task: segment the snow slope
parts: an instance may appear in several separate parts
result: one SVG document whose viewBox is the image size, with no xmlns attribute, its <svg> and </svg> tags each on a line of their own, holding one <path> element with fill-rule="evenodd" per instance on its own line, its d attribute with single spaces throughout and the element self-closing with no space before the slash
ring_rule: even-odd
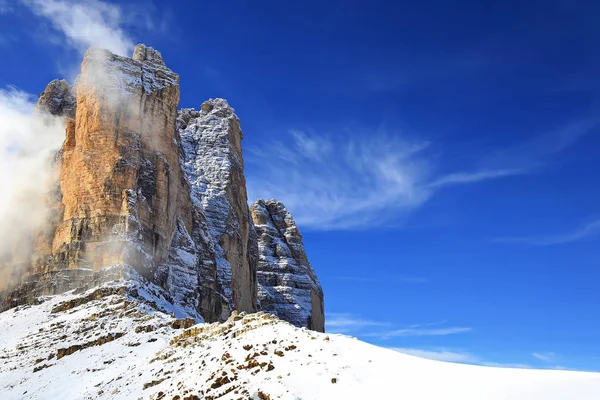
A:
<svg viewBox="0 0 600 400">
<path fill-rule="evenodd" d="M 435 399 L 600 400 L 600 374 L 564 371 L 507 369 L 447 363 L 417 358 L 374 346 L 346 336 L 323 334 L 295 327 L 268 314 L 234 315 L 224 324 L 199 324 L 187 329 L 175 329 L 184 322 L 156 309 L 161 307 L 160 301 L 142 287 L 114 283 L 79 294 L 70 293 L 48 298 L 40 305 L 20 307 L 0 314 L 0 399 L 189 399 Z"/>
</svg>

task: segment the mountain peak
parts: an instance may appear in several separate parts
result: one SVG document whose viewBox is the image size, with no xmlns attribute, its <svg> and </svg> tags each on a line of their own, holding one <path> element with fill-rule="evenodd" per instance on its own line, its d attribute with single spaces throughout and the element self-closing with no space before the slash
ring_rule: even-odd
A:
<svg viewBox="0 0 600 400">
<path fill-rule="evenodd" d="M 258 298 L 257 267 L 259 260 L 259 240 L 248 205 L 242 146 L 243 136 L 239 119 L 226 99 L 216 98 L 203 102 L 199 111 L 188 109 L 177 110 L 180 90 L 178 76 L 166 66 L 160 52 L 143 44 L 137 44 L 131 58 L 119 56 L 101 48 L 91 48 L 85 53 L 76 87 L 72 88 L 66 81 L 52 81 L 40 97 L 38 108 L 52 115 L 68 117 L 64 146 L 57 151 L 56 180 L 48 190 L 49 217 L 36 232 L 31 232 L 32 262 L 10 262 L 0 264 L 0 270 L 9 269 L 14 280 L 0 290 L 0 310 L 37 302 L 40 296 L 55 295 L 76 289 L 83 290 L 108 282 L 129 281 L 142 285 L 152 285 L 157 295 L 165 300 L 156 306 L 161 310 L 177 310 L 175 314 L 201 321 L 224 321 L 235 311 L 256 312 L 261 306 Z M 323 330 L 323 323 L 314 325 L 308 317 L 293 318 L 293 324 Z M 314 290 L 321 294 L 320 285 Z M 305 301 L 301 295 L 296 300 Z"/>
<path fill-rule="evenodd" d="M 318 331 L 324 331 L 324 318 L 323 291 L 305 251 L 302 236 L 292 216 L 282 203 L 274 199 L 266 200 L 259 199 L 251 205 L 250 210 L 258 234 L 259 258 L 257 277 L 259 285 L 259 297 L 263 311 L 272 312 L 280 318 L 300 327 L 305 326 Z"/>
<path fill-rule="evenodd" d="M 153 48 L 140 43 L 141 44 L 136 45 L 133 52 L 132 58 L 137 61 L 144 63 L 151 63 L 161 65 L 165 65 L 162 55 L 159 51 Z"/>
</svg>

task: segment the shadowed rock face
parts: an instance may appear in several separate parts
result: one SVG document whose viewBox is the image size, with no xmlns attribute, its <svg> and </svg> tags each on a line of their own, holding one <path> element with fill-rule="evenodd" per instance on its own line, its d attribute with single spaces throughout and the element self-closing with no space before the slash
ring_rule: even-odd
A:
<svg viewBox="0 0 600 400">
<path fill-rule="evenodd" d="M 224 290 L 223 294 L 231 309 L 249 312 L 256 311 L 257 301 L 256 268 L 258 250 L 255 230 L 249 213 L 241 145 L 242 133 L 239 120 L 225 99 L 212 99 L 203 103 L 199 111 L 192 109 L 183 109 L 179 111 L 178 128 L 182 146 L 182 158 L 183 168 L 191 188 L 192 199 L 197 207 L 202 210 L 206 218 L 209 236 L 214 244 L 217 266 L 217 282 Z"/>
<path fill-rule="evenodd" d="M 262 310 L 276 314 L 279 318 L 300 327 L 304 327 L 323 332 L 324 328 L 324 314 L 323 291 L 312 267 L 307 258 L 302 241 L 302 237 L 292 217 L 283 204 L 275 200 L 257 200 L 251 207 L 251 213 L 259 238 L 259 259 L 257 276 L 259 285 L 259 298 Z"/>
<path fill-rule="evenodd" d="M 225 99 L 211 99 L 202 104 L 200 110 L 188 109 L 177 110 L 180 92 L 178 75 L 167 68 L 160 53 L 144 45 L 137 45 L 131 58 L 118 56 L 105 50 L 92 48 L 85 53 L 76 87 L 70 87 L 66 81 L 53 80 L 39 97 L 36 109 L 52 118 L 65 118 L 66 139 L 49 166 L 56 174 L 46 197 L 48 219 L 29 237 L 23 239 L 32 250 L 25 252 L 30 259 L 6 260 L 0 254 L 0 276 L 9 276 L 8 289 L 0 293 L 0 311 L 22 304 L 36 303 L 39 297 L 92 287 L 111 280 L 142 281 L 164 300 L 162 310 L 209 321 L 226 320 L 234 310 L 252 312 L 257 311 L 260 295 L 263 308 L 296 325 L 323 331 L 323 293 L 302 246 L 302 239 L 290 215 L 281 204 L 273 201 L 255 203 L 252 217 L 248 205 L 241 141 L 243 136 L 238 118 Z M 256 280 L 260 246 L 260 286 Z M 259 224 L 260 242 L 253 222 Z"/>
<path fill-rule="evenodd" d="M 36 105 L 36 108 L 40 111 L 48 113 L 53 116 L 64 117 L 71 119 L 75 119 L 76 105 L 76 97 L 73 88 L 64 80 L 52 80 L 47 86 L 45 90 L 41 93 Z"/>
</svg>

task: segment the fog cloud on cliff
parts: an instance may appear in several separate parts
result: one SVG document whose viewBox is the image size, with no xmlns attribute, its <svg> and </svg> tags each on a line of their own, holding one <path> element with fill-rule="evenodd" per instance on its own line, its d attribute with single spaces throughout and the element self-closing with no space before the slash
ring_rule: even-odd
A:
<svg viewBox="0 0 600 400">
<path fill-rule="evenodd" d="M 129 55 L 134 45 L 133 41 L 122 28 L 123 16 L 120 8 L 115 5 L 97 0 L 21 0 L 23 4 L 30 8 L 38 16 L 48 19 L 56 29 L 64 35 L 67 41 L 67 45 L 73 47 L 82 53 L 92 46 L 104 48 L 118 55 Z"/>
<path fill-rule="evenodd" d="M 13 87 L 0 88 L 0 193 L 0 292 L 10 279 L 19 275 L 18 263 L 26 261 L 31 256 L 30 245 L 31 239 L 40 226 L 45 226 L 48 213 L 46 199 L 56 179 L 56 171 L 52 166 L 54 156 L 60 148 L 65 137 L 65 119 L 41 114 L 35 110 L 37 95 L 29 94 Z M 122 28 L 123 16 L 118 6 L 97 0 L 23 0 L 19 1 L 39 17 L 48 20 L 60 34 L 61 39 L 51 43 L 76 51 L 79 55 L 67 72 L 78 71 L 82 54 L 91 46 L 101 47 L 122 55 L 130 55 L 134 43 Z M 13 12 L 19 3 L 15 2 L 14 7 L 2 8 L 2 12 Z M 106 78 L 103 74 L 96 79 Z"/>
<path fill-rule="evenodd" d="M 0 291 L 8 276 L 2 274 L 2 263 L 15 259 L 19 260 L 28 257 L 28 240 L 35 228 L 43 224 L 47 214 L 45 201 L 53 175 L 51 164 L 54 154 L 61 146 L 65 134 L 63 119 L 46 116 L 34 112 L 35 98 L 28 94 L 13 88 L 0 89 L 0 183 L 1 187 L 0 196 Z"/>
</svg>

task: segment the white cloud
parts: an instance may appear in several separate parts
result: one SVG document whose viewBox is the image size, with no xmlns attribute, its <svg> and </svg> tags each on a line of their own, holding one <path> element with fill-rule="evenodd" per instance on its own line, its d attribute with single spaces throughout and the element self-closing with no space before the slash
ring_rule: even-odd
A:
<svg viewBox="0 0 600 400">
<path fill-rule="evenodd" d="M 598 129 L 600 123 L 600 119 L 596 118 L 581 118 L 552 130 L 538 134 L 529 139 L 511 146 L 493 152 L 483 157 L 480 163 L 480 168 L 484 170 L 509 170 L 519 174 L 532 173 L 548 165 L 550 159 L 557 154 L 568 149 L 576 143 L 583 137 Z"/>
<path fill-rule="evenodd" d="M 353 334 L 365 338 L 375 338 L 385 340 L 395 337 L 422 336 L 443 336 L 470 332 L 473 328 L 450 326 L 444 326 L 447 321 L 441 321 L 424 324 L 417 324 L 406 327 L 398 328 L 393 327 L 393 323 L 378 321 L 362 317 L 349 313 L 326 313 L 326 331 L 333 333 Z"/>
<path fill-rule="evenodd" d="M 491 241 L 495 243 L 518 243 L 535 246 L 544 246 L 564 244 L 575 242 L 600 235 L 600 220 L 596 220 L 582 226 L 576 230 L 562 234 L 547 236 L 518 237 L 508 238 L 496 238 Z"/>
<path fill-rule="evenodd" d="M 446 350 L 429 350 L 410 348 L 402 348 L 394 347 L 389 349 L 391 349 L 399 352 L 405 354 L 428 359 L 447 362 L 470 363 L 476 363 L 481 362 L 479 358 L 469 353 Z"/>
<path fill-rule="evenodd" d="M 59 149 L 65 134 L 63 120 L 42 115 L 33 112 L 35 98 L 26 93 L 10 87 L 8 90 L 0 89 L 0 291 L 16 271 L 12 270 L 3 270 L 2 263 L 12 264 L 14 260 L 21 261 L 31 254 L 28 239 L 36 227 L 43 225 L 47 214 L 45 199 L 53 178 L 52 159 L 55 151 Z"/>
<path fill-rule="evenodd" d="M 532 356 L 542 361 L 551 363 L 555 361 L 556 357 L 556 354 L 552 352 L 535 352 L 531 354 L 533 355 Z"/>
<path fill-rule="evenodd" d="M 116 5 L 96 0 L 21 0 L 23 4 L 30 8 L 37 15 L 47 19 L 52 23 L 53 27 L 63 34 L 67 40 L 67 44 L 75 48 L 81 53 L 93 46 L 104 48 L 121 55 L 129 55 L 135 44 L 121 26 L 123 18 L 120 8 Z"/>
<path fill-rule="evenodd" d="M 390 347 L 390 349 L 398 352 L 417 357 L 439 361 L 447 362 L 471 364 L 491 367 L 504 368 L 509 368 L 530 369 L 535 367 L 528 364 L 520 363 L 503 363 L 486 360 L 481 357 L 468 352 L 459 351 L 451 349 L 427 349 Z"/>
<path fill-rule="evenodd" d="M 499 362 L 491 361 L 473 353 L 455 349 L 441 348 L 426 349 L 416 348 L 389 347 L 389 349 L 412 356 L 439 361 L 448 362 L 471 364 L 491 367 L 504 368 L 535 369 L 541 368 L 539 366 L 534 366 L 530 364 L 515 362 Z M 531 355 L 539 360 L 552 365 L 544 367 L 544 369 L 557 370 L 577 370 L 559 365 L 554 365 L 557 355 L 552 352 L 535 352 Z"/>
<path fill-rule="evenodd" d="M 404 328 L 380 332 L 364 334 L 365 337 L 377 337 L 381 339 L 389 339 L 395 337 L 424 336 L 444 336 L 471 332 L 473 328 L 467 327 L 450 327 L 428 328 L 424 327 L 422 328 Z"/>
<path fill-rule="evenodd" d="M 447 172 L 428 155 L 429 142 L 403 139 L 399 134 L 390 135 L 383 132 L 356 132 L 347 130 L 345 135 L 329 136 L 294 130 L 283 140 L 264 144 L 259 148 L 246 148 L 247 178 L 250 198 L 277 198 L 289 208 L 299 225 L 307 229 L 320 230 L 362 229 L 384 225 L 388 226 L 397 224 L 399 218 L 421 206 L 443 189 L 453 186 L 469 184 L 512 176 L 534 173 L 547 164 L 550 157 L 574 144 L 577 140 L 597 127 L 598 119 L 585 119 L 551 132 L 542 134 L 520 144 L 481 156 L 479 160 L 471 160 L 477 166 L 470 171 Z"/>
<path fill-rule="evenodd" d="M 366 327 L 385 327 L 391 325 L 388 323 L 375 321 L 358 317 L 348 313 L 327 313 L 326 318 L 326 331 L 333 333 L 350 333 L 358 331 Z"/>
<path fill-rule="evenodd" d="M 521 363 L 503 363 L 488 361 L 481 361 L 474 364 L 481 365 L 491 367 L 504 368 L 508 368 L 529 369 L 533 369 L 537 368 L 529 364 Z"/>
<path fill-rule="evenodd" d="M 349 229 L 362 228 L 370 224 L 381 224 L 381 214 L 398 213 L 418 207 L 430 197 L 431 191 L 425 187 L 429 174 L 430 165 L 422 155 L 428 143 L 409 143 L 390 136 L 369 137 L 363 136 L 347 136 L 342 139 L 308 134 L 300 131 L 293 131 L 289 145 L 277 140 L 258 148 L 248 148 L 247 155 L 249 192 L 251 197 L 276 198 L 284 202 L 300 225 L 317 229 Z"/>
<path fill-rule="evenodd" d="M 497 170 L 486 170 L 468 173 L 454 173 L 443 176 L 429 184 L 429 186 L 434 188 L 452 185 L 473 183 L 486 180 L 520 174 L 523 171 L 506 169 L 501 169 Z"/>
</svg>

